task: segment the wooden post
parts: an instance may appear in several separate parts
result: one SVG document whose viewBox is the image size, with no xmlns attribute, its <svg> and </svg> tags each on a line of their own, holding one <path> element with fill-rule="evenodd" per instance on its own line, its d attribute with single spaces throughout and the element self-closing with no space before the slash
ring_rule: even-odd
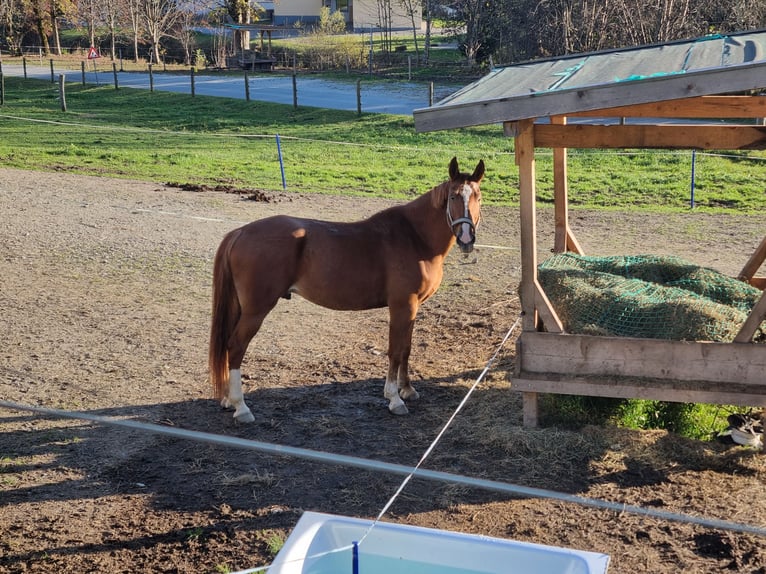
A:
<svg viewBox="0 0 766 574">
<path fill-rule="evenodd" d="M 195 95 L 195 69 L 193 66 L 190 71 L 191 91 L 191 96 L 194 97 Z"/>
<path fill-rule="evenodd" d="M 23 71 L 24 80 L 25 79 L 27 79 L 27 63 L 25 55 L 22 59 Z"/>
<path fill-rule="evenodd" d="M 0 74 L 0 105 L 4 105 L 5 101 L 5 92 L 4 75 L 1 71 Z"/>
<path fill-rule="evenodd" d="M 150 92 L 154 91 L 153 70 L 153 66 L 152 64 L 148 64 L 149 77 L 150 83 Z"/>
<path fill-rule="evenodd" d="M 82 85 L 85 86 L 86 84 L 86 65 L 85 61 L 81 61 L 81 69 Z"/>
<path fill-rule="evenodd" d="M 515 142 L 516 160 L 519 170 L 519 178 L 521 227 L 520 232 L 522 272 L 520 290 L 522 310 L 522 326 L 524 331 L 535 331 L 537 327 L 537 316 L 535 303 L 537 276 L 536 211 L 534 139 L 534 118 L 518 121 Z M 537 393 L 525 391 L 522 395 L 523 405 L 523 425 L 531 427 L 536 426 L 538 421 Z M 516 362 L 522 360 L 521 353 L 517 352 Z"/>
<path fill-rule="evenodd" d="M 119 89 L 118 81 L 117 66 L 116 62 L 113 62 L 112 65 L 113 69 L 113 73 L 115 90 Z"/>
<path fill-rule="evenodd" d="M 298 107 L 297 83 L 297 77 L 295 72 L 293 72 L 292 76 L 293 98 L 293 104 L 295 109 L 299 108 Z"/>
<path fill-rule="evenodd" d="M 61 106 L 61 112 L 66 112 L 67 111 L 65 91 L 65 75 L 59 75 L 59 91 Z"/>
<path fill-rule="evenodd" d="M 429 107 L 433 105 L 434 99 L 434 84 L 432 80 L 429 84 L 429 93 L 428 97 Z"/>
<path fill-rule="evenodd" d="M 54 61 L 52 58 L 49 60 L 50 64 L 50 69 L 51 79 L 51 83 L 55 83 L 54 66 Z"/>
<path fill-rule="evenodd" d="M 244 75 L 245 91 L 246 101 L 250 102 L 250 93 L 249 78 L 247 72 L 245 72 Z"/>
</svg>

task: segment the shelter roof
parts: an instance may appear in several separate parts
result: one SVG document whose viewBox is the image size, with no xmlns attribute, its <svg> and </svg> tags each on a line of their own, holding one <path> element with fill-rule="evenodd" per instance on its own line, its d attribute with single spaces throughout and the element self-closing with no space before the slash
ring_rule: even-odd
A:
<svg viewBox="0 0 766 574">
<path fill-rule="evenodd" d="M 414 110 L 415 130 L 422 132 L 577 113 L 628 105 L 648 103 L 707 95 L 730 94 L 766 88 L 766 29 L 726 35 L 710 35 L 694 39 L 646 46 L 572 55 L 526 62 L 494 69 L 489 74 L 430 107 Z"/>
</svg>

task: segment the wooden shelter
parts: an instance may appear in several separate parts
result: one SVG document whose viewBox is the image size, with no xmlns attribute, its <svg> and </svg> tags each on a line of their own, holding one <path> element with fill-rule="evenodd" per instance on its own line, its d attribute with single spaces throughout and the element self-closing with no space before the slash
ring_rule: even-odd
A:
<svg viewBox="0 0 766 574">
<path fill-rule="evenodd" d="M 766 317 L 766 295 L 762 295 L 732 343 L 697 342 L 566 334 L 555 309 L 538 280 L 535 173 L 535 148 L 553 149 L 555 229 L 553 251 L 583 252 L 568 223 L 567 148 L 650 148 L 720 150 L 766 149 L 766 95 L 753 95 L 766 88 L 766 30 L 721 36 L 715 35 L 687 41 L 541 60 L 500 68 L 435 105 L 414 112 L 416 130 L 420 132 L 501 123 L 506 134 L 515 138 L 515 154 L 519 170 L 522 274 L 520 289 L 524 328 L 518 340 L 515 371 L 511 378 L 513 388 L 523 392 L 524 425 L 537 425 L 537 393 L 551 393 L 758 406 L 766 406 L 766 344 L 753 342 L 753 336 Z M 766 278 L 755 276 L 766 257 L 766 236 L 753 255 L 744 254 L 740 278 L 764 291 Z"/>
</svg>

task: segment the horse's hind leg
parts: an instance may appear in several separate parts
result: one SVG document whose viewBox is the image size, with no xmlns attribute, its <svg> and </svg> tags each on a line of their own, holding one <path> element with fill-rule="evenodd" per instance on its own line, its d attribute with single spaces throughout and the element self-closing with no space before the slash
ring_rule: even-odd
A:
<svg viewBox="0 0 766 574">
<path fill-rule="evenodd" d="M 241 381 L 241 364 L 249 343 L 258 331 L 271 308 L 258 315 L 246 314 L 241 315 L 234 331 L 228 343 L 229 361 L 229 384 L 227 396 L 223 399 L 222 404 L 225 408 L 234 408 L 234 419 L 242 423 L 249 423 L 255 421 L 254 416 L 245 402 Z"/>
</svg>

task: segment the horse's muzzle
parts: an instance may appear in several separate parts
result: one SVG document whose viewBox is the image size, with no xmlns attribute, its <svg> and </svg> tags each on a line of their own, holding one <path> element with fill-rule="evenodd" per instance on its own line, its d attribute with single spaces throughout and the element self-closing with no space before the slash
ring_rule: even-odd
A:
<svg viewBox="0 0 766 574">
<path fill-rule="evenodd" d="M 452 225 L 452 229 L 457 241 L 457 244 L 461 251 L 466 254 L 471 253 L 473 250 L 476 237 L 475 230 L 475 225 L 471 219 L 467 217 L 464 217 L 453 220 Z"/>
</svg>

